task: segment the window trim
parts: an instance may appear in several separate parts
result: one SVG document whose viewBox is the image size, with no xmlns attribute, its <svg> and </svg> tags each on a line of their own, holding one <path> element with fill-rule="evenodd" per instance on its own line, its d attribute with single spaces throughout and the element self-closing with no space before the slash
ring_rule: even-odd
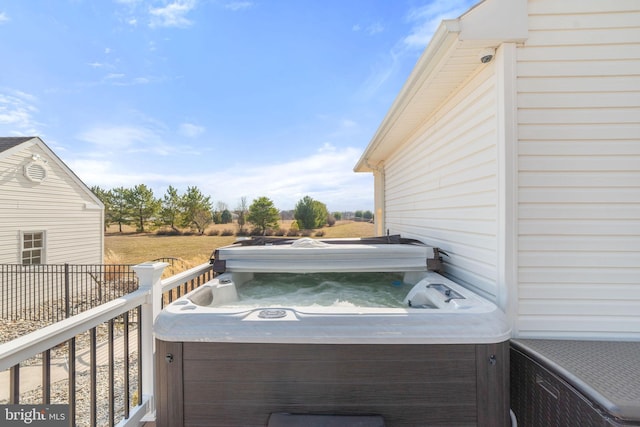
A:
<svg viewBox="0 0 640 427">
<path fill-rule="evenodd" d="M 18 263 L 25 267 L 36 265 L 46 264 L 46 253 L 47 241 L 46 230 L 37 229 L 39 230 L 26 230 L 20 231 L 20 250 L 18 256 Z M 25 251 L 30 251 L 35 248 L 25 248 L 25 235 L 37 234 L 38 233 L 42 233 L 42 243 L 39 248 L 41 252 L 40 255 L 40 263 L 34 263 L 24 264 L 24 255 Z M 30 259 L 34 259 L 31 256 Z"/>
</svg>

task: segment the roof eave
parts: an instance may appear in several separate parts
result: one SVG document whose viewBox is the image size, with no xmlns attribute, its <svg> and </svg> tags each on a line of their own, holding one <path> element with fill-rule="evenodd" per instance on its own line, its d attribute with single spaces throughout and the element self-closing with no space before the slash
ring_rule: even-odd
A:
<svg viewBox="0 0 640 427">
<path fill-rule="evenodd" d="M 401 132 L 394 130 L 395 137 L 388 136 L 392 130 L 406 124 L 400 119 L 413 105 L 418 89 L 427 88 L 434 82 L 454 55 L 457 49 L 472 48 L 479 50 L 485 47 L 496 47 L 505 42 L 524 42 L 528 36 L 528 23 L 527 0 L 484 0 L 474 6 L 457 19 L 445 20 L 441 23 L 385 117 L 355 167 L 354 172 L 373 172 L 400 143 L 401 145 L 415 129 L 408 127 Z M 468 74 L 455 75 L 462 83 Z M 432 111 L 424 111 L 426 117 Z M 399 133 L 403 138 L 398 138 Z M 479 60 L 477 66 L 481 66 Z"/>
<path fill-rule="evenodd" d="M 445 55 L 457 42 L 460 30 L 459 19 L 442 21 L 430 42 L 418 61 L 386 115 L 360 159 L 354 168 L 354 172 L 372 172 L 381 160 L 378 152 L 385 141 L 385 136 L 395 124 L 416 93 L 415 88 L 424 84 L 436 71 L 440 62 L 446 60 Z"/>
<path fill-rule="evenodd" d="M 12 155 L 16 152 L 20 151 L 24 148 L 25 144 L 29 143 L 33 144 L 36 141 L 32 141 L 38 137 L 34 137 L 28 136 L 30 137 L 18 137 L 0 138 L 3 139 L 8 139 L 12 140 L 8 148 L 3 148 L 5 149 L 0 148 L 0 158 L 6 158 Z"/>
</svg>

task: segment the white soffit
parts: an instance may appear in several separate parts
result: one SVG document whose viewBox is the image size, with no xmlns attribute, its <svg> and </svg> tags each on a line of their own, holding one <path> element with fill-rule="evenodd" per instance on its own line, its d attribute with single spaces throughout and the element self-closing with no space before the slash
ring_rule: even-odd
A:
<svg viewBox="0 0 640 427">
<path fill-rule="evenodd" d="M 485 0 L 472 8 L 458 19 L 442 21 L 431 40 L 354 169 L 357 172 L 370 172 L 377 168 L 390 154 L 407 141 L 443 102 L 466 80 L 479 68 L 487 65 L 480 62 L 481 53 L 487 48 L 495 48 L 504 42 L 522 42 L 526 39 L 528 31 L 527 0 Z"/>
</svg>

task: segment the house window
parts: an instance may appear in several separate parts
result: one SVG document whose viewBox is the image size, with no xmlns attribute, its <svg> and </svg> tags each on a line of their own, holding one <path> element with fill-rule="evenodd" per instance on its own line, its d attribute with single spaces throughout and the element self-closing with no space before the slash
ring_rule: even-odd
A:
<svg viewBox="0 0 640 427">
<path fill-rule="evenodd" d="M 40 231 L 36 232 L 22 232 L 22 265 L 42 264 L 44 260 L 44 232 Z"/>
</svg>

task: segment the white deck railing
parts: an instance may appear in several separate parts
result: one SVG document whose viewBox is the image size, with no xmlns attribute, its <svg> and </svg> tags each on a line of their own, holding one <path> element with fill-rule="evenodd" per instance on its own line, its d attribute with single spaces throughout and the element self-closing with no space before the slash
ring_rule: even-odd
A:
<svg viewBox="0 0 640 427">
<path fill-rule="evenodd" d="M 212 266 L 206 263 L 161 281 L 162 272 L 168 263 L 157 262 L 139 264 L 133 268 L 139 278 L 139 289 L 134 292 L 11 341 L 0 345 L 0 372 L 14 368 L 22 362 L 68 341 L 77 336 L 136 308 L 141 307 L 140 329 L 141 333 L 141 345 L 139 352 L 142 367 L 141 386 L 144 395 L 140 396 L 139 404 L 132 409 L 129 417 L 119 422 L 117 426 L 137 426 L 143 418 L 150 419 L 154 411 L 154 388 L 155 380 L 153 322 L 161 310 L 164 293 L 186 284 L 197 282 L 196 286 L 205 282 L 204 278 L 211 275 Z M 11 388 L 15 387 L 14 381 L 11 381 Z M 10 403 L 15 403 L 11 398 Z"/>
</svg>

